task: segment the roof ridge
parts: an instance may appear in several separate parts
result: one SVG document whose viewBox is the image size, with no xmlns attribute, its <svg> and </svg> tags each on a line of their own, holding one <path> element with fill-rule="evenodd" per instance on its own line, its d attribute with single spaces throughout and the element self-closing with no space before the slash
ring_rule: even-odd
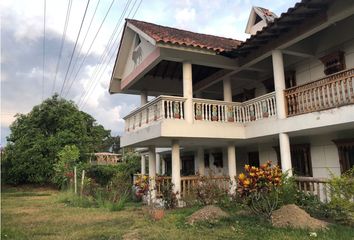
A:
<svg viewBox="0 0 354 240">
<path fill-rule="evenodd" d="M 154 23 L 144 21 L 140 20 L 126 18 L 125 20 L 128 22 L 134 21 L 137 22 L 153 25 L 160 27 L 176 30 L 196 34 L 207 36 L 215 37 L 225 39 L 236 41 L 240 42 L 241 43 L 244 41 L 232 38 L 226 37 L 215 35 L 203 33 L 195 32 L 190 30 L 186 30 L 174 27 L 167 26 Z"/>
</svg>

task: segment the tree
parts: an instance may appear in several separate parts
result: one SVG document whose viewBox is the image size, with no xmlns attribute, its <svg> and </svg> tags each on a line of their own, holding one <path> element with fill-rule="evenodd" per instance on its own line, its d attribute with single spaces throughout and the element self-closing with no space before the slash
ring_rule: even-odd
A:
<svg viewBox="0 0 354 240">
<path fill-rule="evenodd" d="M 58 97 L 58 95 L 55 95 L 39 105 L 34 107 L 30 113 L 17 115 L 15 122 L 10 126 L 11 134 L 7 139 L 8 143 L 6 147 L 6 156 L 2 164 L 3 176 L 5 181 L 12 184 L 27 183 L 49 183 L 53 176 L 54 171 L 53 167 L 57 160 L 58 153 L 67 145 L 74 145 L 79 149 L 80 155 L 80 161 L 86 161 L 89 153 L 97 151 L 104 141 L 106 139 L 110 137 L 110 130 L 105 130 L 102 125 L 97 124 L 95 119 L 87 113 L 78 110 L 77 106 L 72 102 Z"/>
<path fill-rule="evenodd" d="M 120 136 L 113 136 L 106 138 L 101 147 L 101 151 L 106 152 L 119 153 L 121 148 L 120 147 Z"/>
</svg>

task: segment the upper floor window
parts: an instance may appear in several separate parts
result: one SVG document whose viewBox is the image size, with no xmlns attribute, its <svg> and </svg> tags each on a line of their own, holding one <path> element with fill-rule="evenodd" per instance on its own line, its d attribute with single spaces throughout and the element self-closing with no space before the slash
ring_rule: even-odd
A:
<svg viewBox="0 0 354 240">
<path fill-rule="evenodd" d="M 324 72 L 327 76 L 328 75 L 344 70 L 346 67 L 345 68 L 345 63 L 344 52 L 340 51 L 337 51 L 330 54 L 324 56 L 320 58 L 320 59 L 324 65 Z"/>
</svg>

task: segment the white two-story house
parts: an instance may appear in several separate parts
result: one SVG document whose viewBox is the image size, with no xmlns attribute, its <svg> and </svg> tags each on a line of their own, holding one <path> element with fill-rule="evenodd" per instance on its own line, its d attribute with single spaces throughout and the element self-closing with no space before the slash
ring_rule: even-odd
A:
<svg viewBox="0 0 354 240">
<path fill-rule="evenodd" d="M 267 9 L 256 7 L 252 9 L 245 31 L 251 36 L 245 41 L 203 34 L 167 27 L 127 18 L 109 88 L 110 94 L 135 94 L 141 96 L 141 106 L 125 117 L 125 131 L 121 139 L 122 147 L 148 148 L 148 175 L 165 174 L 171 176 L 176 191 L 181 192 L 183 185 L 183 176 L 208 173 L 211 169 L 213 174 L 230 176 L 235 187 L 235 176 L 242 171 L 245 164 L 258 165 L 270 160 L 281 165 L 282 170 L 299 176 L 328 177 L 331 172 L 337 175 L 354 166 L 354 2 L 350 0 L 303 0 L 278 17 Z M 142 153 L 142 174 L 146 171 L 145 163 L 147 159 Z M 168 148 L 160 153 L 156 154 L 157 148 Z"/>
</svg>

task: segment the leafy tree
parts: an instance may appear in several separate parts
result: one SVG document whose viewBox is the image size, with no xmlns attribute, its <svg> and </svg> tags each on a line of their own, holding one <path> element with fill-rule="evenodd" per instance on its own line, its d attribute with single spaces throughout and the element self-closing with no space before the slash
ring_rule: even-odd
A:
<svg viewBox="0 0 354 240">
<path fill-rule="evenodd" d="M 106 152 L 108 152 L 119 153 L 121 148 L 120 147 L 120 136 L 113 136 L 106 138 L 101 147 L 101 151 Z"/>
<path fill-rule="evenodd" d="M 66 145 L 58 154 L 58 160 L 54 165 L 54 175 L 52 181 L 52 182 L 58 186 L 58 187 L 63 188 L 68 185 L 69 182 L 72 177 L 72 169 L 79 159 L 80 153 L 78 148 L 74 145 Z"/>
<path fill-rule="evenodd" d="M 6 156 L 2 165 L 3 177 L 6 182 L 14 184 L 25 183 L 48 183 L 52 179 L 54 171 L 54 165 L 57 161 L 57 156 L 60 150 L 67 145 L 74 145 L 79 149 L 80 155 L 80 161 L 85 161 L 89 153 L 97 151 L 102 144 L 104 140 L 110 137 L 110 131 L 104 129 L 102 125 L 97 124 L 95 119 L 90 115 L 79 110 L 73 102 L 58 97 L 58 95 L 55 95 L 39 105 L 34 107 L 30 113 L 26 114 L 18 114 L 14 123 L 10 126 L 11 134 L 7 139 L 8 143 L 6 147 Z"/>
</svg>

